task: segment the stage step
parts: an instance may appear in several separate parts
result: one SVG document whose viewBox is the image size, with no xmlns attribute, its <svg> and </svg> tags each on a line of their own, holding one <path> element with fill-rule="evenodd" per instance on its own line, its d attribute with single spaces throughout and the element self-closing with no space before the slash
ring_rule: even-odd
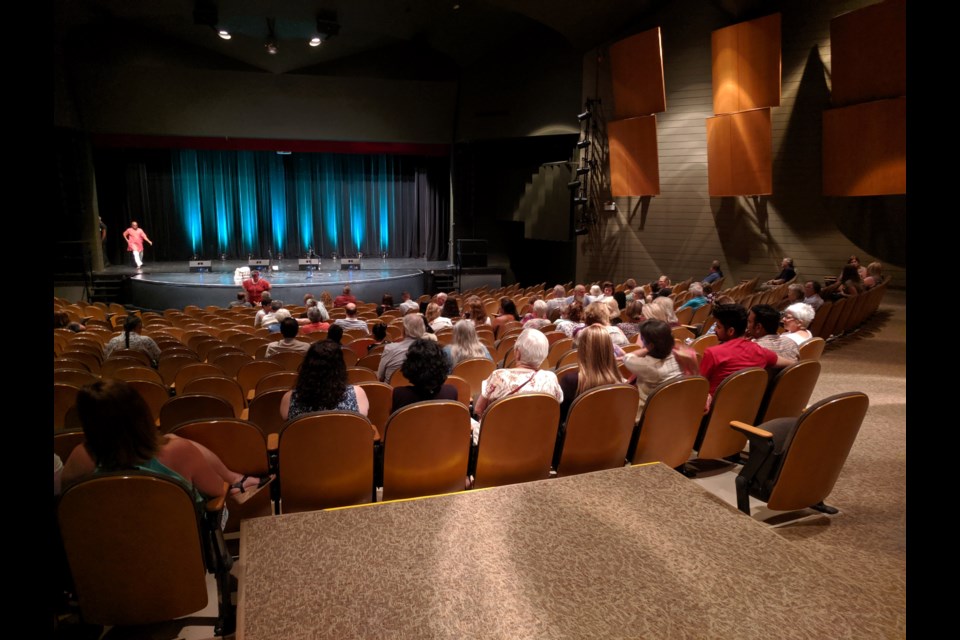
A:
<svg viewBox="0 0 960 640">
<path fill-rule="evenodd" d="M 109 303 L 114 302 L 123 304 L 123 284 L 126 276 L 122 275 L 106 275 L 102 274 L 93 276 L 89 298 L 91 302 L 100 302 Z"/>
</svg>

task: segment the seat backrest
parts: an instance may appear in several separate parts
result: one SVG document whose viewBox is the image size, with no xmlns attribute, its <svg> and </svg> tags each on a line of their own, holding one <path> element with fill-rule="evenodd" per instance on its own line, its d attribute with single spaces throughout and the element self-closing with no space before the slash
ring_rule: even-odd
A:
<svg viewBox="0 0 960 640">
<path fill-rule="evenodd" d="M 390 385 L 394 388 L 407 386 L 411 386 L 412 384 L 406 377 L 402 372 L 402 368 L 397 368 L 391 375 L 389 382 Z"/>
<path fill-rule="evenodd" d="M 67 413 L 76 403 L 76 398 L 79 391 L 79 387 L 67 384 L 59 383 L 54 383 L 53 404 L 53 422 L 54 430 L 63 430 L 66 426 L 66 417 Z"/>
<path fill-rule="evenodd" d="M 152 362 L 150 357 L 146 352 L 133 349 L 120 348 L 118 349 L 114 349 L 109 358 L 126 357 L 133 358 L 138 360 L 145 366 L 152 366 Z"/>
<path fill-rule="evenodd" d="M 247 396 L 250 397 L 250 392 L 255 390 L 259 381 L 268 374 L 285 371 L 278 363 L 262 360 L 253 360 L 243 365 L 237 372 L 236 379 Z"/>
<path fill-rule="evenodd" d="M 860 392 L 850 392 L 831 396 L 811 406 L 800 418 L 792 436 L 785 445 L 785 451 L 768 500 L 768 508 L 775 510 L 795 510 L 819 503 L 826 499 L 833 489 L 862 424 L 869 404 L 867 396 Z"/>
<path fill-rule="evenodd" d="M 441 400 L 429 400 L 409 404 L 392 414 L 384 431 L 383 501 L 459 491 L 464 490 L 471 437 L 470 417 L 467 408 L 460 402 Z"/>
<path fill-rule="evenodd" d="M 221 369 L 209 363 L 201 363 L 195 361 L 180 368 L 177 372 L 174 378 L 174 386 L 178 394 L 192 380 L 203 377 L 227 377 Z"/>
<path fill-rule="evenodd" d="M 480 393 L 482 383 L 486 380 L 496 367 L 494 362 L 485 358 L 471 358 L 462 360 L 455 365 L 451 373 L 465 380 L 470 384 L 471 392 L 471 398 L 475 400 Z"/>
<path fill-rule="evenodd" d="M 184 422 L 204 418 L 236 418 L 233 406 L 225 399 L 210 395 L 192 394 L 169 398 L 161 408 L 159 416 L 160 430 L 165 433 Z"/>
<path fill-rule="evenodd" d="M 565 434 L 562 451 L 557 468 L 557 476 L 564 476 L 624 466 L 628 448 L 634 428 L 639 400 L 639 391 L 635 386 L 626 384 L 614 384 L 595 387 L 578 396 L 571 405 L 565 427 Z"/>
<path fill-rule="evenodd" d="M 652 390 L 648 397 L 639 421 L 637 442 L 630 460 L 634 464 L 659 461 L 672 468 L 677 468 L 686 462 L 690 456 L 698 433 L 709 389 L 708 379 L 698 376 L 671 379 L 659 385 Z"/>
<path fill-rule="evenodd" d="M 304 358 L 304 354 L 295 352 L 279 352 L 281 353 L 276 353 L 265 359 L 278 363 L 287 371 L 297 372 Z"/>
<path fill-rule="evenodd" d="M 54 382 L 74 386 L 79 388 L 97 381 L 100 378 L 86 370 L 74 369 L 55 369 L 53 375 Z"/>
<path fill-rule="evenodd" d="M 63 463 L 66 463 L 70 455 L 75 447 L 85 442 L 85 435 L 82 429 L 72 429 L 54 434 L 54 453 L 58 455 Z"/>
<path fill-rule="evenodd" d="M 272 389 L 260 392 L 250 401 L 247 414 L 248 420 L 259 426 L 264 433 L 278 433 L 284 422 L 280 414 L 280 406 L 282 398 L 290 389 Z"/>
<path fill-rule="evenodd" d="M 448 384 L 455 387 L 457 391 L 457 400 L 463 404 L 469 407 L 471 400 L 471 388 L 469 382 L 462 377 L 451 374 L 447 376 L 444 384 Z"/>
<path fill-rule="evenodd" d="M 769 381 L 768 372 L 762 368 L 752 367 L 731 374 L 717 387 L 709 413 L 704 419 L 705 426 L 701 430 L 696 447 L 699 458 L 712 459 L 725 458 L 737 454 L 743 450 L 746 444 L 746 436 L 729 428 L 730 421 L 741 421 L 750 424 L 757 414 Z"/>
<path fill-rule="evenodd" d="M 826 344 L 824 339 L 819 337 L 813 337 L 803 342 L 798 348 L 800 362 L 810 360 L 819 361 Z"/>
<path fill-rule="evenodd" d="M 162 386 L 163 382 L 162 378 L 156 370 L 149 367 L 141 366 L 125 366 L 114 370 L 108 374 L 101 373 L 101 378 L 110 378 L 127 381 L 141 380 L 154 382 Z"/>
<path fill-rule="evenodd" d="M 246 399 L 240 386 L 234 379 L 224 377 L 212 376 L 210 377 L 202 377 L 193 379 L 186 383 L 182 389 L 178 387 L 178 395 L 206 394 L 223 398 L 231 404 L 235 417 L 240 417 L 246 405 Z"/>
<path fill-rule="evenodd" d="M 364 367 L 372 370 L 377 371 L 379 367 L 379 363 L 382 356 L 382 352 L 373 352 L 361 357 L 354 366 Z"/>
<path fill-rule="evenodd" d="M 128 381 L 128 384 L 136 390 L 144 400 L 149 408 L 155 424 L 159 419 L 161 410 L 164 405 L 170 398 L 169 389 L 163 385 L 154 381 L 136 379 Z"/>
<path fill-rule="evenodd" d="M 821 371 L 821 363 L 816 360 L 807 360 L 798 362 L 783 369 L 779 372 L 770 384 L 757 415 L 756 420 L 749 423 L 758 425 L 775 418 L 799 416 L 805 409 L 815 387 Z"/>
<path fill-rule="evenodd" d="M 347 381 L 351 384 L 357 384 L 361 382 L 374 381 L 378 381 L 376 372 L 364 367 L 355 367 L 347 367 Z"/>
<path fill-rule="evenodd" d="M 367 396 L 369 406 L 367 416 L 376 428 L 381 437 L 392 410 L 393 396 L 393 387 L 387 383 L 378 382 L 374 373 L 374 379 L 354 384 L 362 388 Z"/>
<path fill-rule="evenodd" d="M 485 412 L 481 423 L 474 488 L 482 488 L 545 479 L 549 477 L 560 417 L 560 404 L 553 395 L 542 393 L 529 393 L 508 396 L 493 402 Z"/>
<path fill-rule="evenodd" d="M 229 377 L 236 378 L 238 371 L 245 365 L 255 361 L 252 357 L 241 351 L 234 352 L 225 352 L 209 359 L 210 363 L 219 368 Z"/>
<path fill-rule="evenodd" d="M 107 625 L 135 625 L 159 622 L 192 613 L 207 606 L 207 592 L 201 530 L 192 496 L 182 483 L 147 472 L 120 472 L 94 476 L 71 486 L 64 491 L 58 506 L 58 517 L 64 546 L 84 622 Z"/>
<path fill-rule="evenodd" d="M 345 411 L 322 411 L 302 415 L 288 422 L 281 428 L 279 438 L 279 464 L 281 507 L 283 513 L 313 510 L 372 502 L 374 497 L 373 477 L 374 459 L 373 439 L 374 433 L 370 420 L 358 413 Z"/>
</svg>

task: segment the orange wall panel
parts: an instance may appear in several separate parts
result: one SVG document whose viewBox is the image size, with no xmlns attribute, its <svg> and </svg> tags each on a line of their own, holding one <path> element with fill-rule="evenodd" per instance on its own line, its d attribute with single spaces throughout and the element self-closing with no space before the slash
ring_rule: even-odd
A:
<svg viewBox="0 0 960 640">
<path fill-rule="evenodd" d="M 730 113 L 780 105 L 781 91 L 781 15 L 778 13 L 731 26 L 712 32 L 712 66 L 714 113 L 720 114 Z"/>
<path fill-rule="evenodd" d="M 769 109 L 760 109 L 734 114 L 722 115 L 707 119 L 708 189 L 711 197 L 758 195 L 768 195 L 772 193 L 772 138 L 771 113 Z"/>
<path fill-rule="evenodd" d="M 830 24 L 832 71 L 832 105 L 839 106 L 887 98 L 906 96 L 906 0 L 886 0 L 886 1 L 835 17 Z"/>
<path fill-rule="evenodd" d="M 611 186 L 613 196 L 639 196 L 660 194 L 656 122 L 656 116 L 652 115 L 621 120 L 609 121 L 607 130 L 610 156 Z"/>
<path fill-rule="evenodd" d="M 856 196 L 906 194 L 906 97 L 889 100 L 881 100 L 825 111 L 823 117 L 823 196 Z"/>
<path fill-rule="evenodd" d="M 614 118 L 619 119 L 652 114 L 666 110 L 661 40 L 660 29 L 658 27 L 621 40 L 610 46 L 609 51 L 614 101 Z"/>
</svg>

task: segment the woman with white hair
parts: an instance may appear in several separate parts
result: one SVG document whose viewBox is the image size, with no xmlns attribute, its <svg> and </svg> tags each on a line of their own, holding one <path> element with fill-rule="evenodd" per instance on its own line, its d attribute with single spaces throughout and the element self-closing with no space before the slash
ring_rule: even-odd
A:
<svg viewBox="0 0 960 640">
<path fill-rule="evenodd" d="M 802 302 L 793 304 L 787 307 L 782 316 L 782 322 L 785 329 L 783 335 L 800 345 L 814 336 L 807 328 L 813 320 L 815 315 L 815 311 L 811 305 Z"/>
<path fill-rule="evenodd" d="M 687 308 L 692 308 L 695 310 L 709 302 L 705 296 L 702 284 L 695 281 L 689 285 L 688 290 L 692 295 L 677 311 Z"/>
<path fill-rule="evenodd" d="M 656 319 L 664 321 L 672 328 L 680 326 L 678 319 L 674 310 L 673 301 L 668 297 L 657 297 L 643 307 L 643 314 L 645 319 Z"/>
<path fill-rule="evenodd" d="M 542 300 L 536 300 L 533 304 L 533 308 L 532 317 L 523 321 L 523 326 L 524 330 L 529 329 L 541 329 L 552 324 L 547 317 L 548 313 L 548 305 L 546 301 Z"/>
<path fill-rule="evenodd" d="M 475 406 L 475 413 L 481 418 L 490 404 L 501 398 L 520 393 L 547 393 L 554 396 L 559 403 L 564 397 L 557 378 L 553 371 L 539 369 L 548 354 L 549 344 L 547 337 L 541 331 L 522 331 L 514 346 L 516 361 L 512 368 L 494 370 L 483 384 Z M 479 432 L 477 428 L 474 439 L 476 443 Z"/>
</svg>

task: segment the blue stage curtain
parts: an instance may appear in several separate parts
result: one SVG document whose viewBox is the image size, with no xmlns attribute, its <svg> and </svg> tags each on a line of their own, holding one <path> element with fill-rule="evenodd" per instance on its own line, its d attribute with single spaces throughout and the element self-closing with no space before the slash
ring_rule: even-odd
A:
<svg viewBox="0 0 960 640">
<path fill-rule="evenodd" d="M 350 255 L 413 257 L 434 260 L 446 259 L 449 224 L 448 158 L 381 155 L 302 153 L 283 155 L 270 152 L 185 150 L 149 151 L 102 149 L 95 153 L 101 213 L 108 225 L 123 229 L 128 219 L 139 219 L 154 241 L 154 260 L 183 260 L 195 254 L 214 260 L 225 254 L 231 259 L 283 254 L 287 259 L 306 255 L 311 248 L 321 256 Z M 158 152 L 167 154 L 168 162 L 158 162 Z"/>
</svg>

